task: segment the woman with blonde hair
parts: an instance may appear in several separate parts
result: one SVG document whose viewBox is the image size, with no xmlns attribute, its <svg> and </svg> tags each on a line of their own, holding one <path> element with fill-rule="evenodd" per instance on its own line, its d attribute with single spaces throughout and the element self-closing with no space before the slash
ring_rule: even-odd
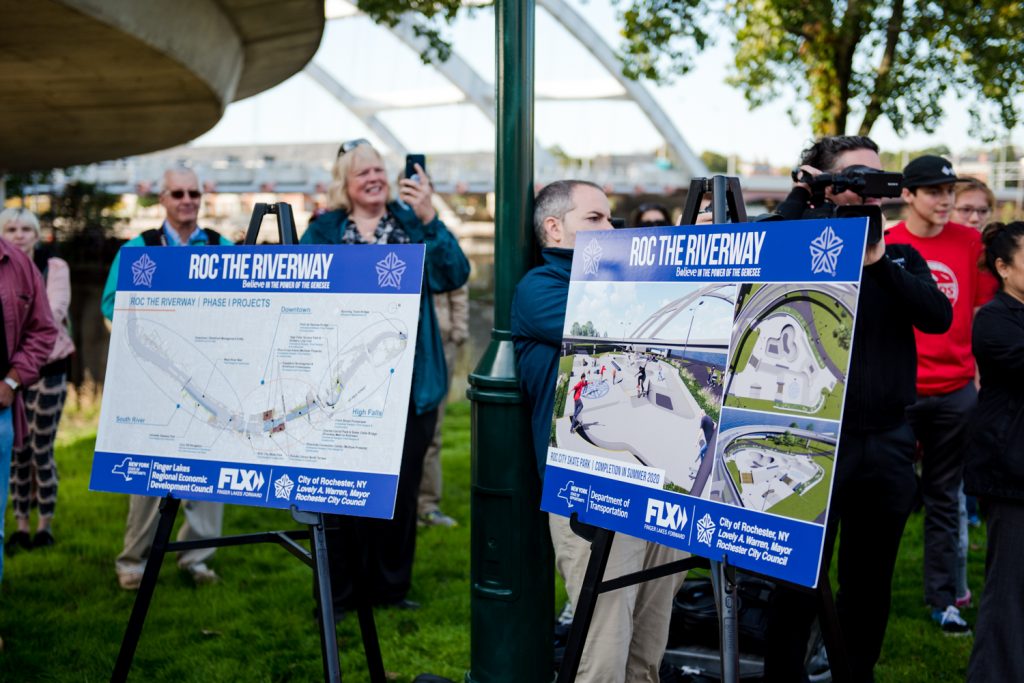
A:
<svg viewBox="0 0 1024 683">
<path fill-rule="evenodd" d="M 67 374 L 71 355 L 76 350 L 67 330 L 67 323 L 71 294 L 69 267 L 64 260 L 50 255 L 40 244 L 40 226 L 37 217 L 28 209 L 10 208 L 0 213 L 0 236 L 27 255 L 41 273 L 46 286 L 46 293 L 58 335 L 54 346 L 45 365 L 40 369 L 38 381 L 24 388 L 24 401 L 29 430 L 22 446 L 13 452 L 11 475 L 11 499 L 18 530 L 7 539 L 5 550 L 10 554 L 20 548 L 26 550 L 53 545 L 54 541 L 51 525 L 57 500 L 58 477 L 54 454 L 54 443 L 67 391 Z M 38 509 L 36 533 L 30 537 L 30 510 L 35 505 Z"/>
<path fill-rule="evenodd" d="M 980 231 L 988 222 L 994 213 L 996 201 L 995 196 L 991 189 L 983 182 L 974 178 L 966 178 L 956 184 L 953 214 L 955 222 L 972 227 Z"/>
<path fill-rule="evenodd" d="M 438 216 L 431 202 L 431 182 L 422 166 L 416 164 L 416 177 L 399 180 L 398 201 L 391 200 L 391 189 L 382 157 L 366 139 L 343 142 L 332 170 L 333 179 L 328 191 L 328 211 L 314 219 L 300 241 L 304 244 L 426 244 L 426 252 L 413 375 L 394 516 L 391 520 L 346 516 L 333 517 L 328 524 L 328 544 L 335 611 L 354 609 L 361 600 L 373 605 L 413 609 L 419 606 L 406 598 L 410 589 L 416 538 L 417 499 L 425 453 L 433 437 L 438 407 L 448 390 L 445 357 L 432 295 L 460 288 L 468 279 L 469 263 L 456 240 Z"/>
</svg>

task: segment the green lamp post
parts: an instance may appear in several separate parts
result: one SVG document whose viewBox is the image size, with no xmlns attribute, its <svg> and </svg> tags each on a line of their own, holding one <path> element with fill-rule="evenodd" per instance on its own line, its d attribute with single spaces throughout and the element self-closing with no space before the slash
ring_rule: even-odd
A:
<svg viewBox="0 0 1024 683">
<path fill-rule="evenodd" d="M 510 308 L 515 285 L 531 265 L 533 248 L 531 218 L 533 202 L 534 0 L 496 0 L 496 41 L 498 46 L 496 72 L 497 108 L 496 143 L 495 293 L 494 327 L 490 344 L 469 380 L 468 396 L 472 403 L 471 669 L 466 676 L 467 683 L 546 683 L 553 680 L 552 646 L 553 604 L 553 563 L 546 517 L 539 509 L 539 488 L 530 430 L 530 416 L 519 390 L 510 330 Z"/>
</svg>

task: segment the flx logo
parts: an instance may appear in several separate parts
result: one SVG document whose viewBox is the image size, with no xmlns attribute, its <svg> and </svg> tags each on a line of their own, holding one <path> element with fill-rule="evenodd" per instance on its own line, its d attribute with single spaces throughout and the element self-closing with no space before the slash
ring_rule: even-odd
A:
<svg viewBox="0 0 1024 683">
<path fill-rule="evenodd" d="M 646 515 L 645 520 L 648 524 L 652 523 L 660 527 L 679 531 L 683 529 L 687 523 L 688 519 L 685 509 L 680 505 L 656 499 L 648 499 Z"/>
<path fill-rule="evenodd" d="M 218 483 L 218 488 L 239 491 L 255 492 L 261 490 L 265 481 L 263 475 L 257 470 L 251 470 L 231 468 L 221 468 Z"/>
</svg>

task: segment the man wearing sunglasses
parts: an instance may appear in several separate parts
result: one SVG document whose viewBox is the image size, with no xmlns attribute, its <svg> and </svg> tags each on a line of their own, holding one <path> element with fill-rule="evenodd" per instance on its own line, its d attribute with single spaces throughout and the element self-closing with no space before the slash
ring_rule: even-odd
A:
<svg viewBox="0 0 1024 683">
<path fill-rule="evenodd" d="M 124 244 L 112 263 L 102 297 L 101 308 L 108 325 L 113 317 L 120 257 L 124 247 L 157 246 L 216 246 L 230 243 L 214 230 L 198 228 L 198 216 L 202 195 L 197 174 L 186 168 L 170 168 L 165 171 L 159 200 L 167 215 L 161 228 L 145 231 Z M 131 494 L 123 548 L 115 563 L 119 584 L 123 590 L 135 590 L 139 588 L 159 518 L 160 498 Z M 178 541 L 220 537 L 222 527 L 223 504 L 206 501 L 183 501 L 185 520 L 178 533 Z M 218 576 L 204 562 L 215 552 L 211 547 L 181 552 L 178 561 L 179 567 L 190 574 L 197 584 L 217 582 Z"/>
</svg>

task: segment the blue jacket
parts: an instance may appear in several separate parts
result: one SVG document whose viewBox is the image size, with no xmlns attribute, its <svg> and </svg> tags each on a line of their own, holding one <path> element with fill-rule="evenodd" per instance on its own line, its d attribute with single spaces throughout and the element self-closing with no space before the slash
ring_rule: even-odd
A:
<svg viewBox="0 0 1024 683">
<path fill-rule="evenodd" d="M 412 385 L 412 398 L 418 415 L 437 408 L 447 392 L 447 371 L 442 341 L 431 294 L 457 289 L 468 281 L 470 266 L 457 241 L 437 216 L 425 226 L 412 211 L 393 202 L 388 204 L 388 208 L 398 221 L 412 242 L 426 244 L 423 290 L 421 298 Z M 338 209 L 319 215 L 310 225 L 300 240 L 300 244 L 339 244 L 348 222 L 348 212 Z"/>
<path fill-rule="evenodd" d="M 511 331 L 516 357 L 521 390 L 530 407 L 533 442 L 539 476 L 543 479 L 554 408 L 554 397 L 567 302 L 573 254 L 572 249 L 546 248 L 541 251 L 544 264 L 529 271 L 517 285 L 513 298 L 511 314 Z"/>
</svg>

